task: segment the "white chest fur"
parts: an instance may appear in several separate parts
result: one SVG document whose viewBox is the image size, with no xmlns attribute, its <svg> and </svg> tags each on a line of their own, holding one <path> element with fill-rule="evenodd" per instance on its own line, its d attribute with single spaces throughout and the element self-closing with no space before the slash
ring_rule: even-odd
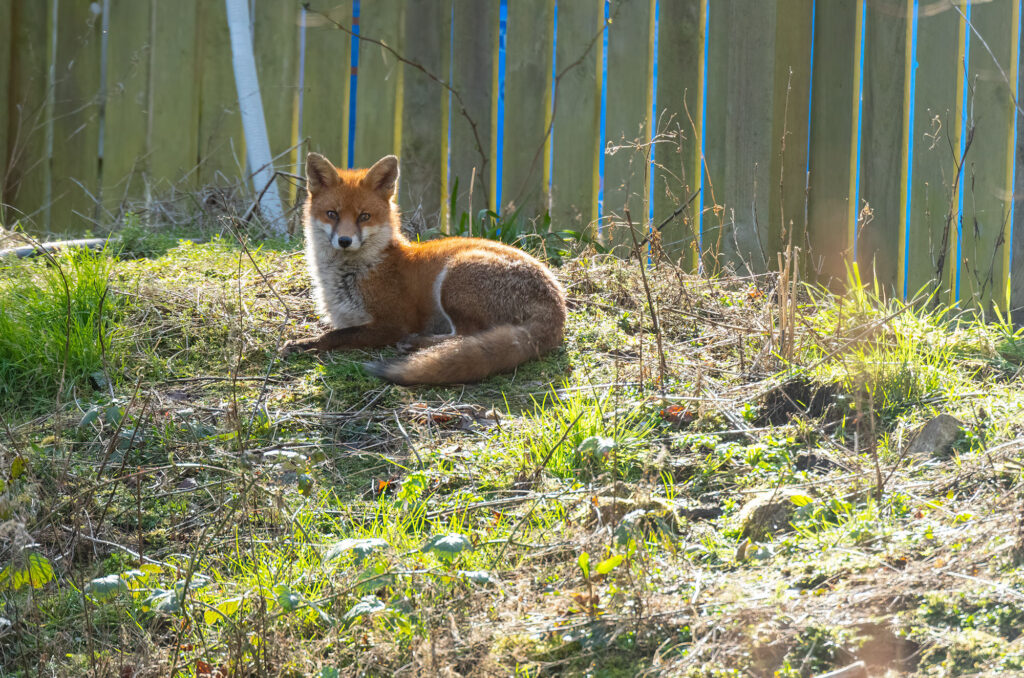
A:
<svg viewBox="0 0 1024 678">
<path fill-rule="evenodd" d="M 319 315 L 335 329 L 341 329 L 365 325 L 373 320 L 359 289 L 359 282 L 380 260 L 386 241 L 382 244 L 367 242 L 358 250 L 350 252 L 333 248 L 329 237 L 319 225 L 307 223 L 305 228 L 306 246 L 306 260 L 313 286 L 313 293 Z"/>
</svg>

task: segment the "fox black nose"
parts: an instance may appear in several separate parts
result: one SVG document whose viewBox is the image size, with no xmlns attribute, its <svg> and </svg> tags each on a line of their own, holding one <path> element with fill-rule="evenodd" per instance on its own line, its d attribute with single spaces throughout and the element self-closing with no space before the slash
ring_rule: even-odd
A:
<svg viewBox="0 0 1024 678">
<path fill-rule="evenodd" d="M 341 248 L 345 248 L 349 247 L 352 243 L 352 238 L 344 236 L 340 236 L 337 240 L 338 244 Z"/>
</svg>

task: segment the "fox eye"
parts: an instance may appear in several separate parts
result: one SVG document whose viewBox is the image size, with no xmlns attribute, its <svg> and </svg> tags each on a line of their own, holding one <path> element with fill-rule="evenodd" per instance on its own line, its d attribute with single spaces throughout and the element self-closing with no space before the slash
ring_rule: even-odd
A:
<svg viewBox="0 0 1024 678">
<path fill-rule="evenodd" d="M 363 222 L 367 221 L 370 217 L 371 216 L 369 213 L 363 212 L 359 214 L 358 220 L 359 222 Z"/>
<path fill-rule="evenodd" d="M 327 210 L 326 215 L 329 219 L 333 220 L 337 220 L 338 218 L 338 214 L 336 211 L 332 210 Z"/>
</svg>

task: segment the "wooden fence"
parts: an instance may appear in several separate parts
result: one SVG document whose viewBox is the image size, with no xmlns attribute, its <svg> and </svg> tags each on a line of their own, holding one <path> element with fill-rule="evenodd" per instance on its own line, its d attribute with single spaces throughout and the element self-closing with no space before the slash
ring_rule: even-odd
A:
<svg viewBox="0 0 1024 678">
<path fill-rule="evenodd" d="M 364 165 L 391 151 L 402 156 L 401 204 L 418 221 L 436 224 L 455 186 L 457 211 L 495 206 L 533 216 L 549 210 L 555 228 L 597 228 L 609 242 L 621 242 L 626 207 L 637 224 L 660 223 L 695 190 L 701 196 L 662 233 L 666 248 L 693 268 L 771 270 L 788 243 L 800 248 L 804 275 L 842 279 L 851 260 L 890 293 L 909 296 L 933 280 L 953 299 L 1006 309 L 1024 306 L 1024 210 L 1013 208 L 1023 192 L 1024 144 L 1020 139 L 1021 0 L 361 0 L 314 0 L 307 11 L 294 0 L 252 0 L 252 30 L 271 147 L 280 169 L 294 171 L 306 149 L 324 152 L 337 163 Z M 224 0 L 0 0 L 0 85 L 8 95 L 0 113 L 4 216 L 8 224 L 23 214 L 36 230 L 77 230 L 118 215 L 127 199 L 159 194 L 171 186 L 195 187 L 245 175 L 245 143 L 238 115 Z"/>
</svg>

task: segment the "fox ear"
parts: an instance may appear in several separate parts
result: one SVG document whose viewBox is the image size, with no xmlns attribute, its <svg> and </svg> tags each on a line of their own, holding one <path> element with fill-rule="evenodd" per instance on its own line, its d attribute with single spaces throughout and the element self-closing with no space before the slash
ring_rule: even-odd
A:
<svg viewBox="0 0 1024 678">
<path fill-rule="evenodd" d="M 363 180 L 364 185 L 373 190 L 386 199 L 390 199 L 394 194 L 399 176 L 399 162 L 397 157 L 393 155 L 388 155 L 376 162 L 367 172 Z"/>
<path fill-rule="evenodd" d="M 337 169 L 325 156 L 312 152 L 307 155 L 306 162 L 307 190 L 311 193 L 316 193 L 335 184 L 339 180 Z"/>
</svg>

